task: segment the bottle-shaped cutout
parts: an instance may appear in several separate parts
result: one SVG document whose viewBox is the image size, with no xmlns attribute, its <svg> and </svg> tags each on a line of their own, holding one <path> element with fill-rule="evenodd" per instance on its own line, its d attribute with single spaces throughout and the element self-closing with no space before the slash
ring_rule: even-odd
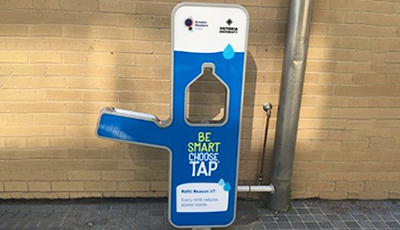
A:
<svg viewBox="0 0 400 230">
<path fill-rule="evenodd" d="M 233 58 L 235 56 L 235 52 L 232 46 L 230 45 L 232 44 L 228 44 L 225 48 L 223 52 L 223 54 L 224 58 L 229 60 Z"/>
<path fill-rule="evenodd" d="M 227 89 L 225 85 L 216 77 L 212 67 L 204 67 L 203 72 L 197 79 L 188 86 L 186 94 L 186 118 L 189 123 L 194 124 L 219 124 L 224 122 L 226 118 L 227 94 Z"/>
</svg>

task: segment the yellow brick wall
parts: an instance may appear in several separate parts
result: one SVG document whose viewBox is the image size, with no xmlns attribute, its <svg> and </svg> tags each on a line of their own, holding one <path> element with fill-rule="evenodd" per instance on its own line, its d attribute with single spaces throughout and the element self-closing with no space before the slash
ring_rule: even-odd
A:
<svg viewBox="0 0 400 230">
<path fill-rule="evenodd" d="M 100 140 L 93 135 L 100 108 L 111 106 L 155 114 L 165 120 L 169 115 L 170 65 L 170 12 L 178 1 L 170 0 L 140 1 L 82 0 L 0 0 L 0 198 L 66 198 L 89 197 L 136 197 L 167 196 L 168 158 L 167 151 L 122 143 Z M 316 197 L 334 199 L 400 199 L 400 2 L 396 0 L 315 0 L 305 84 L 293 177 L 292 196 L 296 198 Z M 260 106 L 269 101 L 277 108 L 289 0 L 216 0 L 216 2 L 242 3 L 251 14 L 240 167 L 240 183 L 255 183 L 262 144 L 265 114 Z M 269 174 L 277 110 L 274 108 L 269 135 L 265 175 Z"/>
</svg>

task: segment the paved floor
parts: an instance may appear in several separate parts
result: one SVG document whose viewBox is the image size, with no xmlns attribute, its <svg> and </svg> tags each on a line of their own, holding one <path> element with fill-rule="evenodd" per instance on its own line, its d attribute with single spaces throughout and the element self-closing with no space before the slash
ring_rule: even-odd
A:
<svg viewBox="0 0 400 230">
<path fill-rule="evenodd" d="M 127 199 L 113 200 L 85 199 L 87 200 L 39 201 L 0 201 L 0 229 L 4 230 L 19 229 L 75 229 L 129 229 L 142 230 L 154 229 L 158 230 L 169 229 L 174 229 L 167 220 L 167 201 L 163 199 L 151 200 L 133 200 Z M 400 201 L 334 201 L 312 200 L 297 200 L 292 202 L 293 208 L 286 213 L 276 213 L 264 208 L 262 201 L 239 201 L 237 220 L 233 225 L 226 229 L 248 230 L 269 229 L 377 229 L 381 230 L 388 229 L 400 229 Z"/>
</svg>

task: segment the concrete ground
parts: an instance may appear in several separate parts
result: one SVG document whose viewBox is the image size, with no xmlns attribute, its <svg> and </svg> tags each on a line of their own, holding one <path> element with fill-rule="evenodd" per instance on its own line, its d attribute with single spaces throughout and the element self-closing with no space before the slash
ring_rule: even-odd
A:
<svg viewBox="0 0 400 230">
<path fill-rule="evenodd" d="M 174 229 L 168 222 L 167 213 L 167 199 L 80 199 L 78 200 L 0 200 L 0 230 L 23 229 L 86 229 L 125 229 L 144 230 L 153 229 L 157 230 Z M 237 218 L 234 224 L 226 229 L 248 230 L 271 229 L 376 229 L 382 230 L 387 229 L 400 229 L 400 201 L 337 201 L 315 200 L 296 200 L 292 202 L 292 209 L 285 213 L 276 213 L 264 208 L 264 201 L 246 201 L 240 200 L 238 204 L 238 211 Z"/>
</svg>

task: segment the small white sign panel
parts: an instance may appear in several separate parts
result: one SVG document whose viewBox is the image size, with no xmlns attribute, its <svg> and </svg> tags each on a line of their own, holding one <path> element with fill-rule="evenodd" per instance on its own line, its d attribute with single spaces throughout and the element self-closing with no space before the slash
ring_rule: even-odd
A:
<svg viewBox="0 0 400 230">
<path fill-rule="evenodd" d="M 225 191 L 223 187 L 217 183 L 186 183 L 178 186 L 176 190 L 177 198 L 177 212 L 189 212 L 193 213 L 204 212 L 225 212 L 228 208 L 229 191 Z"/>
</svg>

